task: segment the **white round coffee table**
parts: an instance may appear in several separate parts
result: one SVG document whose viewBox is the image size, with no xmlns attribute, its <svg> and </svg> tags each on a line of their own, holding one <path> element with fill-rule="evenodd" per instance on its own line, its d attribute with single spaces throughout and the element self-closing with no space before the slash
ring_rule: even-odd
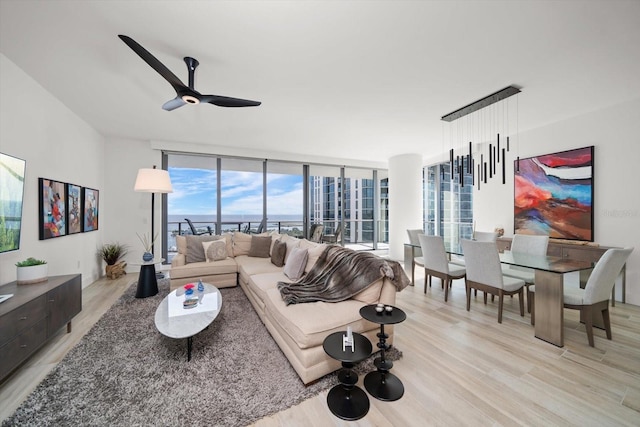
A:
<svg viewBox="0 0 640 427">
<path fill-rule="evenodd" d="M 205 292 L 201 302 L 196 306 L 192 308 L 183 308 L 184 294 L 184 288 L 181 287 L 173 291 L 162 300 L 157 309 L 155 315 L 155 325 L 159 332 L 168 337 L 178 339 L 187 338 L 187 344 L 188 360 L 191 360 L 193 337 L 212 323 L 218 315 L 222 307 L 222 295 L 216 287 L 208 283 L 204 283 Z M 197 283 L 194 288 L 197 296 Z"/>
</svg>

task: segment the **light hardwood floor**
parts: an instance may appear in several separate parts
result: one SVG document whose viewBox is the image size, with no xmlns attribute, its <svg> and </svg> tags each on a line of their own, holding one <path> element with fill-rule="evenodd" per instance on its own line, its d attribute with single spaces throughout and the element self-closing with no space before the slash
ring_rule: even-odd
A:
<svg viewBox="0 0 640 427">
<path fill-rule="evenodd" d="M 289 409 L 256 422 L 254 426 L 321 426 L 504 425 L 575 425 L 585 426 L 640 425 L 640 307 L 619 303 L 611 309 L 613 341 L 606 340 L 603 330 L 595 330 L 595 349 L 588 346 L 586 334 L 576 312 L 565 310 L 565 347 L 559 348 L 534 338 L 528 313 L 522 319 L 518 313 L 517 297 L 506 299 L 503 323 L 497 324 L 497 302 L 484 305 L 481 297 L 472 300 L 471 311 L 466 312 L 463 280 L 455 281 L 448 302 L 444 303 L 444 294 L 436 278 L 425 296 L 423 292 L 423 276 L 417 268 L 415 285 L 398 294 L 397 304 L 408 314 L 407 320 L 395 328 L 395 345 L 405 354 L 391 370 L 404 382 L 405 395 L 397 402 L 383 402 L 370 398 L 371 408 L 367 416 L 357 422 L 345 422 L 333 417 L 326 405 L 326 392 Z M 6 418 L 66 353 L 93 325 L 136 277 L 131 274 L 115 281 L 101 280 L 83 290 L 83 311 L 74 319 L 72 334 L 65 334 L 63 330 L 0 387 L 0 419 Z"/>
</svg>

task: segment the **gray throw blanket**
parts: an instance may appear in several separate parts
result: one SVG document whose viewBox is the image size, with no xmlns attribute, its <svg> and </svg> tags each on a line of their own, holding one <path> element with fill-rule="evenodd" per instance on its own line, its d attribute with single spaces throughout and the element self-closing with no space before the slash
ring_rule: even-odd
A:
<svg viewBox="0 0 640 427">
<path fill-rule="evenodd" d="M 300 303 L 319 301 L 336 302 L 346 300 L 367 288 L 383 277 L 389 278 L 396 287 L 398 292 L 410 284 L 410 280 L 398 262 L 384 259 L 368 252 L 356 251 L 336 245 L 330 245 L 323 252 L 314 266 L 309 273 L 294 283 L 278 282 L 278 288 L 286 305 Z"/>
</svg>

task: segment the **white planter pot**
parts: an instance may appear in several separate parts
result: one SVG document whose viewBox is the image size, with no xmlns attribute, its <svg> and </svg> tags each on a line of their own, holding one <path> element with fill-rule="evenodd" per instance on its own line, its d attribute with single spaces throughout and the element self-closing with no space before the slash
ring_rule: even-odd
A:
<svg viewBox="0 0 640 427">
<path fill-rule="evenodd" d="M 48 271 L 48 264 L 43 264 L 39 265 L 23 267 L 17 267 L 17 284 L 32 284 L 46 281 L 48 277 L 47 275 Z"/>
</svg>

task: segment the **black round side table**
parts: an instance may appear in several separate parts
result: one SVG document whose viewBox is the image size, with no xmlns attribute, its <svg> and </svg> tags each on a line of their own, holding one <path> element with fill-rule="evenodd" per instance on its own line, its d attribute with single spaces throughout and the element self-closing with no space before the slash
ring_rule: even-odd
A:
<svg viewBox="0 0 640 427">
<path fill-rule="evenodd" d="M 374 360 L 374 364 L 377 368 L 377 371 L 370 372 L 365 376 L 364 385 L 369 394 L 378 399 L 384 401 L 394 401 L 400 399 L 404 393 L 404 386 L 398 377 L 389 372 L 393 365 L 392 361 L 385 359 L 385 351 L 391 347 L 386 344 L 386 340 L 389 336 L 384 332 L 384 325 L 395 324 L 402 322 L 406 319 L 406 314 L 401 309 L 392 306 L 392 311 L 383 310 L 382 312 L 376 312 L 376 305 L 368 305 L 360 309 L 360 315 L 365 319 L 372 322 L 380 324 L 381 330 L 377 335 L 380 340 L 377 346 L 381 351 L 380 356 Z"/>
<path fill-rule="evenodd" d="M 357 420 L 365 416 L 368 412 L 370 405 L 369 399 L 364 391 L 356 385 L 358 380 L 358 376 L 352 369 L 356 363 L 368 357 L 372 351 L 372 346 L 370 341 L 364 335 L 353 332 L 354 348 L 353 353 L 348 346 L 343 352 L 343 337 L 347 332 L 336 332 L 326 337 L 323 343 L 324 351 L 331 357 L 342 362 L 343 369 L 340 370 L 338 377 L 340 383 L 332 388 L 327 395 L 327 403 L 329 408 L 334 415 L 342 419 L 350 421 Z"/>
</svg>

